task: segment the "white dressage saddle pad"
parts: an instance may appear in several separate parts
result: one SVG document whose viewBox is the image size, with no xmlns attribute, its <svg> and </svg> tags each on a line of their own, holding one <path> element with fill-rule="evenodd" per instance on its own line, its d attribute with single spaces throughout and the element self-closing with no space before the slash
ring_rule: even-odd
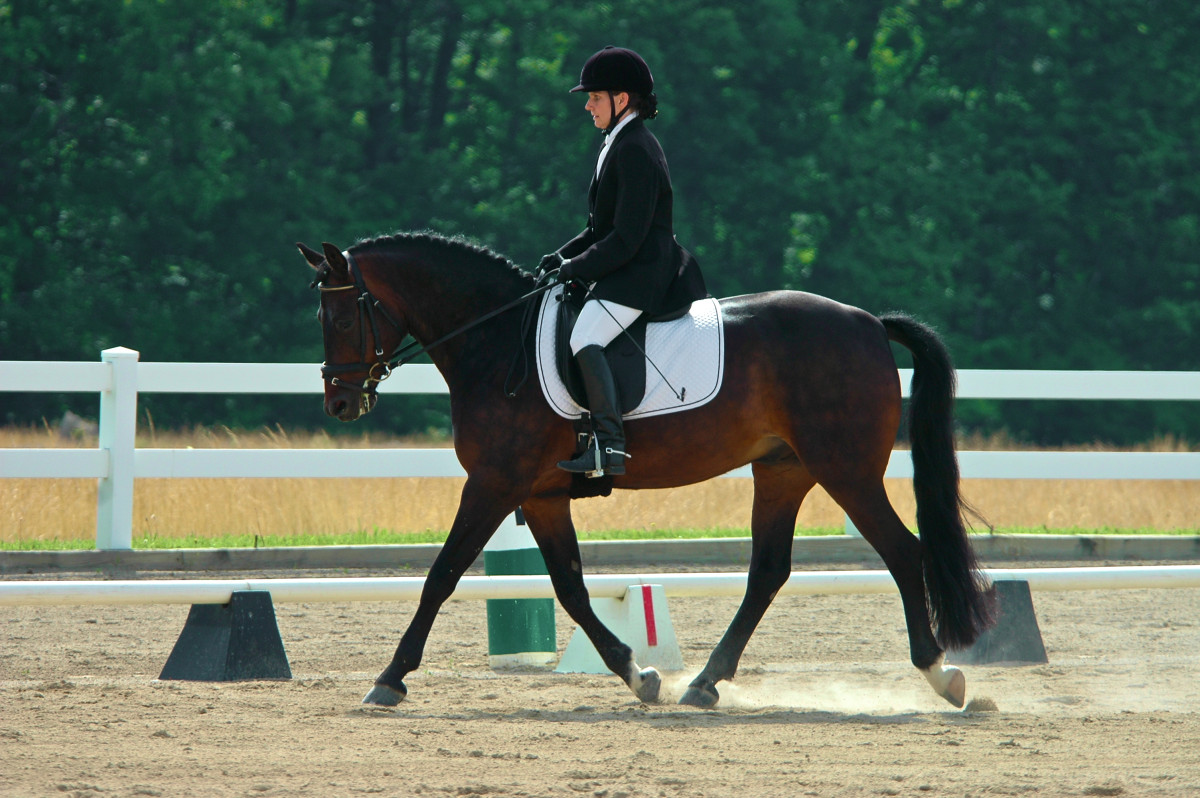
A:
<svg viewBox="0 0 1200 798">
<path fill-rule="evenodd" d="M 701 406 L 712 400 L 721 388 L 725 355 L 723 319 L 717 299 L 707 298 L 693 303 L 689 312 L 677 320 L 649 324 L 646 336 L 646 354 L 662 372 L 666 379 L 647 361 L 646 394 L 641 403 L 623 417 L 641 418 L 672 413 Z M 558 415 L 568 419 L 576 419 L 586 410 L 572 399 L 557 370 L 555 358 L 555 329 L 557 321 L 558 297 L 564 288 L 560 285 L 552 289 L 544 297 L 537 325 L 537 365 L 540 383 L 546 400 Z"/>
</svg>

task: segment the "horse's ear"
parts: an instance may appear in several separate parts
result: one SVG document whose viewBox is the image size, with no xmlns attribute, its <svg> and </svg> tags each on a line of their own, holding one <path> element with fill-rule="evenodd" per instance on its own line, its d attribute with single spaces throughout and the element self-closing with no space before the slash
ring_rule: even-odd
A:
<svg viewBox="0 0 1200 798">
<path fill-rule="evenodd" d="M 337 247 L 330 243 L 324 241 L 323 248 L 325 261 L 334 272 L 344 275 L 348 273 L 348 265 L 341 251 Z"/>
<path fill-rule="evenodd" d="M 324 261 L 324 256 L 320 253 L 300 242 L 296 242 L 296 246 L 309 264 L 315 269 L 319 269 Z"/>
</svg>

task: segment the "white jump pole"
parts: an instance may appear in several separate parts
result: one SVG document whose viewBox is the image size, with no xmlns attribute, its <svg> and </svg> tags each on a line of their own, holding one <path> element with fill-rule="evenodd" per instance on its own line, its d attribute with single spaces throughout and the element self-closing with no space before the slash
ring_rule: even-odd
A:
<svg viewBox="0 0 1200 798">
<path fill-rule="evenodd" d="M 125 605 L 155 603 L 196 604 L 230 602 L 233 591 L 252 590 L 269 591 L 276 602 L 416 601 L 420 596 L 425 581 L 422 577 L 326 578 L 222 580 L 134 580 L 18 581 L 0 582 L 0 606 L 35 605 Z M 984 572 L 993 580 L 1024 580 L 1032 590 L 1054 591 L 1079 590 L 1167 588 L 1200 588 L 1200 565 L 1162 566 L 996 569 Z M 745 573 L 680 573 L 672 574 L 622 574 L 594 575 L 585 579 L 591 597 L 621 598 L 634 585 L 662 585 L 667 597 L 740 596 L 745 592 Z M 897 589 L 888 571 L 807 571 L 794 573 L 779 593 L 793 595 L 834 595 L 891 593 Z M 479 576 L 463 578 L 451 598 L 455 600 L 549 598 L 555 596 L 548 576 Z"/>
</svg>

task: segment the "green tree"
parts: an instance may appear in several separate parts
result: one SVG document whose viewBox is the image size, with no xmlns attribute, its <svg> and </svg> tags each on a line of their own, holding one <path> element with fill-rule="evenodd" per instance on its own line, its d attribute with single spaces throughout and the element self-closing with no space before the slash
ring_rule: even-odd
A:
<svg viewBox="0 0 1200 798">
<path fill-rule="evenodd" d="M 1175 5 L 1105 3 L 895 3 L 882 9 L 872 38 L 870 102 L 842 104 L 847 113 L 832 115 L 834 135 L 821 144 L 817 160 L 826 173 L 796 212 L 787 260 L 793 284 L 877 310 L 898 305 L 936 322 L 950 337 L 960 365 L 979 368 L 1196 368 L 1199 260 L 1196 235 L 1197 179 L 1195 114 L 1200 63 L 1188 43 L 1200 26 L 1195 7 Z M 1179 408 L 1102 408 L 1086 413 L 1040 403 L 1034 408 L 984 409 L 985 415 L 1040 440 L 1101 434 L 1117 437 L 1181 427 Z"/>
<path fill-rule="evenodd" d="M 570 88 L 586 56 L 607 43 L 642 51 L 654 69 L 662 113 L 652 124 L 672 163 L 678 237 L 699 256 L 711 289 L 719 296 L 785 287 L 808 289 L 875 311 L 902 308 L 939 325 L 963 367 L 1194 369 L 1200 305 L 1198 125 L 1200 9 L 1180 3 L 891 0 L 799 4 L 778 0 L 664 0 L 633 6 L 489 0 L 237 0 L 109 3 L 98 0 L 0 1 L 0 358 L 92 359 L 107 345 L 134 346 L 150 360 L 314 361 L 321 356 L 305 274 L 292 241 L 339 243 L 410 228 L 467 234 L 528 266 L 585 224 L 588 175 L 598 140 Z M 967 423 L 1007 427 L 1036 439 L 1198 432 L 1188 408 L 1142 405 L 1081 412 L 1039 405 L 968 407 Z M 296 412 L 278 398 L 149 397 L 159 423 L 261 423 L 287 416 L 317 425 L 315 402 Z M 370 421 L 406 430 L 445 425 L 445 412 L 434 402 Z M 0 412 L 21 420 L 55 413 L 61 398 L 0 396 Z"/>
</svg>

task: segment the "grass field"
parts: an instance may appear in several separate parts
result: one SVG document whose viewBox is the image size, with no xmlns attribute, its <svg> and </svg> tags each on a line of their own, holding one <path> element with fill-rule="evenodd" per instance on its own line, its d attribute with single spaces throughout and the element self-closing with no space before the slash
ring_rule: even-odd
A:
<svg viewBox="0 0 1200 798">
<path fill-rule="evenodd" d="M 297 545 L 441 541 L 453 519 L 462 479 L 263 479 L 142 479 L 135 486 L 134 547 Z M 1190 481 L 964 480 L 963 492 L 996 532 L 1116 533 L 1195 533 L 1200 531 L 1200 483 Z M 728 478 L 666 491 L 621 491 L 608 498 L 577 501 L 572 512 L 581 536 L 594 538 L 732 536 L 748 535 L 752 490 L 750 480 Z M 86 479 L 0 479 L 0 548 L 91 547 L 95 534 L 97 481 Z M 280 430 L 238 431 L 220 428 L 164 433 L 151 428 L 139 433 L 139 448 L 347 448 L 443 445 L 432 441 L 393 440 L 379 437 L 333 438 L 323 433 L 299 433 Z M 803 502 L 796 534 L 837 534 L 844 529 L 844 515 L 819 487 Z M 65 438 L 49 428 L 0 428 L 0 448 L 95 447 L 94 437 Z M 901 517 L 912 527 L 915 509 L 909 480 L 887 480 L 888 493 Z M 960 450 L 1023 448 L 1002 439 L 960 441 Z M 1147 442 L 1140 450 L 1191 451 L 1189 444 L 1170 438 Z M 988 531 L 988 526 L 976 521 L 976 531 Z"/>
</svg>

